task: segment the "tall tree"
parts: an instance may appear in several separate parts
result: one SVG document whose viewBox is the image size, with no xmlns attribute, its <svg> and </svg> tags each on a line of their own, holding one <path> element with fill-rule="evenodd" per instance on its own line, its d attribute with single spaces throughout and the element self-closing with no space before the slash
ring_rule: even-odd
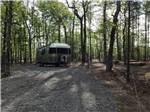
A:
<svg viewBox="0 0 150 112">
<path fill-rule="evenodd" d="M 120 60 L 121 60 L 121 51 L 120 44 L 119 33 L 119 29 L 117 25 L 116 39 L 117 49 L 117 59 Z"/>
<path fill-rule="evenodd" d="M 137 15 L 137 61 L 140 61 L 140 35 L 139 30 L 140 32 L 139 28 L 140 24 L 139 16 L 139 12 Z"/>
<path fill-rule="evenodd" d="M 80 37 L 81 47 L 82 61 L 82 65 L 84 65 L 86 56 L 86 37 L 87 39 L 86 34 L 86 15 L 88 11 L 88 6 L 90 2 L 89 1 L 85 1 L 83 0 L 81 3 L 83 11 L 83 13 L 84 14 L 80 15 L 75 3 L 75 2 L 74 0 L 72 6 L 69 6 L 69 4 L 67 0 L 66 1 L 66 2 L 69 8 L 73 9 L 73 11 L 77 18 L 79 19 L 80 23 Z M 83 23 L 84 21 L 84 25 Z M 84 29 L 84 33 L 83 31 Z"/>
<path fill-rule="evenodd" d="M 139 61 L 140 61 L 140 27 L 139 29 L 140 25 L 140 9 L 141 5 L 140 7 L 140 2 L 135 2 L 136 18 L 136 30 L 137 28 L 136 32 L 137 44 L 137 48 L 136 51 L 137 49 L 136 55 L 137 53 L 136 57 L 136 60 Z"/>
<path fill-rule="evenodd" d="M 104 43 L 103 44 L 104 48 L 103 46 L 104 50 L 104 63 L 106 63 L 107 57 L 107 44 L 106 40 L 107 42 L 106 35 L 106 10 L 107 2 L 106 4 L 107 1 L 106 0 L 104 1 L 103 14 L 103 33 Z"/>
<path fill-rule="evenodd" d="M 135 17 L 135 2 L 131 2 L 131 13 L 130 11 L 131 15 L 131 21 L 130 19 L 131 23 L 131 28 L 132 26 L 131 30 L 132 34 L 131 32 L 131 58 L 133 59 L 136 57 L 134 55 L 136 54 L 134 52 L 136 51 L 134 50 L 135 46 L 134 43 L 135 45 L 135 20 L 136 22 Z"/>
<path fill-rule="evenodd" d="M 67 31 L 66 26 L 67 25 L 63 25 L 65 38 L 65 43 L 68 43 Z"/>
<path fill-rule="evenodd" d="M 85 60 L 86 56 L 85 58 L 86 51 L 86 47 L 87 35 L 87 24 L 86 26 L 87 22 L 86 24 L 87 20 L 86 17 L 87 19 L 87 15 L 89 4 L 91 2 L 85 1 L 82 2 L 83 12 L 84 26 L 84 35 L 83 46 L 84 60 L 83 58 L 84 63 L 86 59 Z"/>
<path fill-rule="evenodd" d="M 11 51 L 10 53 L 11 49 L 11 44 L 12 46 L 11 41 L 12 36 L 11 34 L 12 30 L 12 26 L 13 10 L 13 1 L 5 1 L 2 3 L 6 6 L 5 15 L 4 30 L 3 36 L 4 36 L 3 46 L 2 61 L 2 72 L 3 72 L 5 76 L 9 76 L 10 74 L 10 60 L 11 54 L 10 56 Z"/>
<path fill-rule="evenodd" d="M 126 53 L 126 37 L 125 39 L 126 35 L 126 32 L 127 28 L 126 30 L 127 22 L 126 14 L 127 10 L 125 6 L 124 13 L 124 21 L 123 34 L 123 38 L 122 36 L 123 40 L 123 59 L 125 65 L 126 63 L 126 58 L 127 60 L 126 56 L 127 58 Z"/>
<path fill-rule="evenodd" d="M 74 36 L 74 34 L 75 30 L 74 32 L 75 28 L 75 15 L 73 15 L 72 22 L 72 29 L 71 34 L 72 32 L 71 38 L 72 36 L 71 44 L 72 48 L 71 46 L 72 50 L 72 54 L 71 52 L 72 57 L 71 55 L 72 60 L 72 62 L 75 56 L 73 55 L 75 55 L 74 50 L 74 39 L 75 41 Z"/>
<path fill-rule="evenodd" d="M 29 45 L 28 43 L 29 57 L 29 62 L 32 63 L 32 38 L 34 37 L 33 34 L 34 34 L 33 29 L 33 20 L 34 10 L 34 6 L 32 6 L 31 9 L 31 11 L 29 10 L 30 11 L 26 10 L 26 12 L 22 11 L 22 15 L 24 19 L 24 22 L 26 26 L 28 33 L 28 41 Z"/>
<path fill-rule="evenodd" d="M 145 40 L 144 53 L 144 61 L 148 60 L 147 59 L 147 8 L 145 6 Z"/>
<path fill-rule="evenodd" d="M 92 30 L 91 26 L 92 22 L 92 15 L 93 17 L 92 12 L 92 4 L 90 4 L 89 7 L 88 16 L 89 28 L 88 32 L 89 30 L 89 36 L 88 34 L 89 38 L 89 52 L 90 60 L 89 60 L 91 64 L 92 60 L 92 34 L 91 36 Z"/>
<path fill-rule="evenodd" d="M 68 21 L 72 15 L 71 14 L 67 7 L 61 2 L 57 1 L 38 1 L 37 4 L 38 8 L 42 14 L 44 21 L 47 20 L 49 20 L 45 23 L 49 25 L 46 26 L 50 26 L 52 27 L 50 28 L 51 30 L 53 26 L 56 30 L 57 28 L 57 33 L 55 33 L 56 31 L 53 32 L 53 34 L 57 35 L 56 37 L 58 38 L 54 38 L 54 41 L 58 40 L 56 41 L 60 42 L 62 41 L 61 38 L 61 29 L 64 28 L 64 32 L 66 39 L 67 37 L 67 27 Z M 45 32 L 42 33 L 45 34 Z"/>
<path fill-rule="evenodd" d="M 145 20 L 145 38 L 144 41 L 145 41 L 144 45 L 145 43 L 144 48 L 144 61 L 147 61 L 148 57 L 149 41 L 149 37 L 148 39 L 149 35 L 149 30 L 148 32 L 149 28 L 148 29 L 149 25 L 147 24 L 149 24 L 150 10 L 150 1 L 145 1 L 144 4 Z"/>
<path fill-rule="evenodd" d="M 130 2 L 132 1 L 128 1 L 128 42 L 127 55 L 127 78 L 126 76 L 128 83 L 130 80 L 130 5 L 131 3 Z"/>
<path fill-rule="evenodd" d="M 112 71 L 113 63 L 113 49 L 115 38 L 116 29 L 118 20 L 118 16 L 121 8 L 121 4 L 120 6 L 121 2 L 119 1 L 117 1 L 116 4 L 116 11 L 113 17 L 113 24 L 114 24 L 112 28 L 110 38 L 109 49 L 107 59 L 106 67 L 106 71 Z"/>
</svg>

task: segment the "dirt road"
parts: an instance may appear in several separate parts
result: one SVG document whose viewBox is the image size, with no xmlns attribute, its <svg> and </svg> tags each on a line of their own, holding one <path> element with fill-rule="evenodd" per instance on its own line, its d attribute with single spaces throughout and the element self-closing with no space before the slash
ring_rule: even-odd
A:
<svg viewBox="0 0 150 112">
<path fill-rule="evenodd" d="M 94 78 L 91 74 L 93 74 L 85 68 L 80 66 L 76 67 L 71 67 L 67 68 L 61 67 L 39 67 L 35 65 L 31 65 L 21 66 L 17 65 L 13 70 L 12 76 L 1 80 L 2 88 L 2 112 L 115 112 L 117 111 L 115 101 L 111 93 L 107 88 L 103 87 L 100 81 L 95 79 Z"/>
</svg>

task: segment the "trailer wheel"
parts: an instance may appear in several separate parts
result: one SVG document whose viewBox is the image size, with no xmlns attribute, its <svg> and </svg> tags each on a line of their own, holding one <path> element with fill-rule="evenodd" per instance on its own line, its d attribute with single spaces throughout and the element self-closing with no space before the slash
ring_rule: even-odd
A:
<svg viewBox="0 0 150 112">
<path fill-rule="evenodd" d="M 40 65 L 40 67 L 44 67 L 44 63 L 40 63 L 39 67 Z"/>
<path fill-rule="evenodd" d="M 58 67 L 59 67 L 59 63 L 56 63 L 55 66 Z"/>
</svg>

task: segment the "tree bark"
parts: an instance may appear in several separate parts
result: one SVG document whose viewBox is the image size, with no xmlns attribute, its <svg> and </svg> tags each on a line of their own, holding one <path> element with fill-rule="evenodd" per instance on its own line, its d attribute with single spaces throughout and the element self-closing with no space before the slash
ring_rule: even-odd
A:
<svg viewBox="0 0 150 112">
<path fill-rule="evenodd" d="M 24 32 L 24 39 L 25 39 L 25 42 L 24 42 L 24 65 L 27 62 L 27 48 L 26 48 L 26 30 L 24 26 L 23 32 Z M 25 26 L 25 25 L 24 25 Z"/>
<path fill-rule="evenodd" d="M 82 65 L 84 65 L 85 59 L 84 61 L 85 57 L 84 54 L 84 50 L 83 46 L 84 48 L 83 43 L 83 19 L 81 19 L 80 22 L 80 34 L 81 44 L 81 48 L 82 60 Z"/>
<path fill-rule="evenodd" d="M 28 26 L 27 21 L 27 19 L 23 11 L 22 10 L 22 15 L 24 19 L 25 20 L 23 20 L 25 25 L 26 25 L 29 37 L 28 38 L 28 42 L 29 44 L 28 43 L 29 55 L 29 62 L 32 63 L 32 35 L 31 28 L 32 27 Z M 33 13 L 33 12 L 32 11 L 32 13 Z M 32 24 L 32 23 L 31 22 L 31 24 Z"/>
<path fill-rule="evenodd" d="M 124 18 L 125 18 L 124 22 L 123 35 L 123 60 L 125 65 L 126 63 L 127 58 L 125 57 L 127 57 L 126 54 L 126 37 L 125 39 L 126 35 L 126 19 L 127 21 L 126 16 L 126 10 L 125 8 L 124 14 Z"/>
<path fill-rule="evenodd" d="M 131 58 L 134 59 L 135 59 L 134 53 L 135 55 L 134 50 L 134 46 L 135 40 L 134 42 L 135 38 L 134 40 L 135 36 L 135 31 L 134 33 L 135 27 L 134 29 L 135 25 L 134 27 L 135 23 L 135 16 L 134 9 L 134 5 L 132 5 L 131 13 L 132 17 L 131 16 L 132 21 L 131 19 L 132 24 L 131 22 L 132 28 L 132 32 L 131 45 Z"/>
<path fill-rule="evenodd" d="M 117 59 L 120 60 L 121 60 L 121 51 L 119 41 L 118 33 L 118 29 L 117 27 L 116 37 L 117 49 Z"/>
<path fill-rule="evenodd" d="M 87 35 L 86 22 L 86 7 L 85 6 L 83 7 L 84 11 L 84 17 L 83 15 L 84 23 L 84 36 L 83 49 L 83 53 L 84 57 L 83 58 L 85 59 L 83 59 L 85 63 L 86 59 L 86 53 L 87 55 L 86 50 L 86 45 Z"/>
<path fill-rule="evenodd" d="M 131 50 L 130 46 L 131 42 L 130 41 L 130 2 L 132 1 L 128 1 L 128 42 L 127 55 L 127 75 L 126 79 L 128 83 L 130 80 L 130 53 L 131 55 L 130 51 L 131 52 L 130 48 Z"/>
<path fill-rule="evenodd" d="M 147 59 L 147 12 L 145 12 L 145 40 L 144 53 L 144 61 L 148 60 Z"/>
<path fill-rule="evenodd" d="M 107 42 L 106 37 L 106 8 L 107 4 L 105 0 L 104 2 L 103 15 L 103 34 L 104 42 L 103 46 L 104 50 L 104 63 L 106 63 L 107 57 L 107 44 L 106 40 Z"/>
<path fill-rule="evenodd" d="M 150 24 L 150 17 L 148 15 L 148 19 L 147 23 L 148 21 L 147 30 L 147 35 L 148 39 L 147 42 L 148 48 L 147 55 L 147 59 L 150 60 L 150 49 L 149 51 L 150 47 L 149 44 L 150 46 L 150 30 L 149 32 Z"/>
<path fill-rule="evenodd" d="M 138 14 L 137 17 L 138 15 L 137 20 L 137 28 L 138 26 L 137 30 L 138 28 L 137 35 L 137 61 L 140 61 L 140 44 L 139 46 L 140 42 L 140 38 L 139 31 L 140 33 L 139 28 L 140 25 L 139 20 L 139 12 Z"/>
<path fill-rule="evenodd" d="M 117 1 L 117 5 L 115 14 L 113 18 L 113 24 L 114 24 L 112 28 L 110 38 L 110 42 L 108 54 L 106 67 L 106 71 L 110 71 L 108 72 L 112 71 L 113 63 L 113 49 L 115 38 L 116 29 L 118 20 L 118 15 L 120 11 L 121 7 L 120 5 L 120 1 Z"/>
<path fill-rule="evenodd" d="M 75 57 L 74 54 L 74 35 L 75 23 L 75 15 L 73 16 L 72 27 L 72 41 L 71 39 L 72 43 L 71 41 L 72 50 L 70 51 L 72 51 L 71 54 L 71 60 L 73 61 Z"/>
<path fill-rule="evenodd" d="M 45 35 L 46 47 L 48 44 L 48 40 L 49 34 L 47 30 L 47 24 L 45 19 L 45 29 L 44 27 L 45 31 Z"/>
<path fill-rule="evenodd" d="M 64 25 L 63 25 L 65 37 L 65 43 L 68 43 L 67 36 L 66 26 Z"/>
<path fill-rule="evenodd" d="M 13 11 L 13 1 L 5 1 L 6 3 L 6 9 L 5 16 L 4 31 L 4 41 L 3 45 L 4 44 L 3 48 L 2 61 L 2 71 L 4 74 L 4 76 L 9 76 L 10 74 L 10 59 L 11 55 L 10 57 L 11 45 L 11 29 L 12 25 Z"/>
<path fill-rule="evenodd" d="M 32 63 L 32 39 L 31 35 L 32 35 L 30 31 L 29 34 L 29 62 Z"/>
<path fill-rule="evenodd" d="M 61 26 L 59 22 L 58 27 L 58 41 L 60 44 L 61 40 L 60 34 L 61 35 L 60 33 L 61 31 Z"/>
</svg>

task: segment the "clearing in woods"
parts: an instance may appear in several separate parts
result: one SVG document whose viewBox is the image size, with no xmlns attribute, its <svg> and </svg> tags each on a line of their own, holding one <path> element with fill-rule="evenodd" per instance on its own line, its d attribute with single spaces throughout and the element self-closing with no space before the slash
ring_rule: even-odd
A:
<svg viewBox="0 0 150 112">
<path fill-rule="evenodd" d="M 18 65 L 13 68 L 13 73 L 11 77 L 3 78 L 2 81 L 2 111 L 5 112 L 29 112 L 33 111 L 44 112 L 117 112 L 117 109 L 115 100 L 112 95 L 111 91 L 102 85 L 102 82 L 99 80 L 97 80 L 93 77 L 91 72 L 87 68 L 79 66 L 69 67 L 70 68 L 58 67 L 38 67 L 35 65 Z"/>
</svg>

